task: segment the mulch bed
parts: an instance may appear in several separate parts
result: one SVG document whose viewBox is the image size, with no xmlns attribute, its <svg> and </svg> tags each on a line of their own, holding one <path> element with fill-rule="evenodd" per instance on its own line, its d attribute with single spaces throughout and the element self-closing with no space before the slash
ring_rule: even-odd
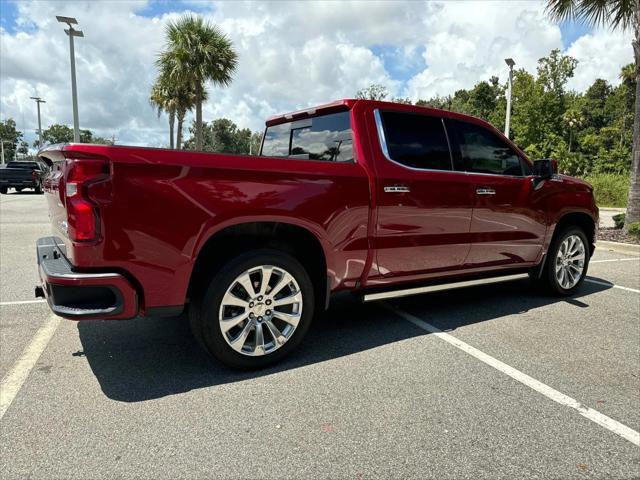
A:
<svg viewBox="0 0 640 480">
<path fill-rule="evenodd" d="M 625 233 L 623 229 L 605 228 L 600 228 L 598 232 L 598 240 L 601 240 L 617 242 L 632 244 L 640 244 L 640 237 L 636 236 L 632 236 Z"/>
</svg>

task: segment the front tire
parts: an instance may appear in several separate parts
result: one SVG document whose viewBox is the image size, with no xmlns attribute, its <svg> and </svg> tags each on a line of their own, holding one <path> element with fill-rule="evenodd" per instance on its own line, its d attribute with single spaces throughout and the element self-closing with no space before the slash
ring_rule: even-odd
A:
<svg viewBox="0 0 640 480">
<path fill-rule="evenodd" d="M 547 290 L 556 295 L 563 296 L 569 296 L 576 292 L 584 280 L 587 272 L 590 256 L 587 237 L 581 228 L 574 226 L 569 226 L 560 231 L 554 238 L 547 253 L 544 269 L 537 283 L 541 283 Z"/>
<path fill-rule="evenodd" d="M 207 352 L 226 365 L 234 368 L 249 369 L 262 368 L 280 360 L 297 347 L 308 330 L 314 314 L 314 288 L 309 275 L 297 259 L 279 250 L 262 249 L 245 253 L 231 260 L 211 275 L 206 287 L 200 295 L 196 294 L 190 313 L 191 326 L 195 336 Z"/>
</svg>

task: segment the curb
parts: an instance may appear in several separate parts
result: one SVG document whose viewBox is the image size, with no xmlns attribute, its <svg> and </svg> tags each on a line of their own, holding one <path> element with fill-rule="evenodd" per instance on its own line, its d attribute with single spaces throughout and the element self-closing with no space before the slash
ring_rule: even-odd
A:
<svg viewBox="0 0 640 480">
<path fill-rule="evenodd" d="M 630 244 L 618 242 L 607 241 L 601 240 L 596 240 L 596 247 L 600 247 L 601 249 L 623 253 L 633 255 L 640 255 L 640 245 Z"/>
</svg>

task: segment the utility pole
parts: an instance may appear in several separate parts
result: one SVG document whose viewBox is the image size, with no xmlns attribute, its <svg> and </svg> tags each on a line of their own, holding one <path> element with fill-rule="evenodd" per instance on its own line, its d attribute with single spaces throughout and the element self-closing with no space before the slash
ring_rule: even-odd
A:
<svg viewBox="0 0 640 480">
<path fill-rule="evenodd" d="M 35 100 L 37 104 L 38 127 L 38 138 L 39 136 L 38 148 L 41 149 L 43 145 L 42 135 L 41 120 L 41 115 L 40 104 L 42 103 L 46 103 L 46 101 L 45 101 L 39 97 L 30 97 L 30 98 Z"/>
<path fill-rule="evenodd" d="M 506 114 L 504 135 L 509 139 L 510 128 L 511 106 L 512 93 L 513 79 L 513 68 L 515 64 L 514 60 L 512 58 L 508 58 L 504 61 L 509 67 L 509 77 L 508 84 L 507 101 Z"/>
<path fill-rule="evenodd" d="M 79 144 L 80 140 L 79 127 L 78 109 L 75 62 L 74 37 L 84 37 L 83 31 L 74 29 L 73 26 L 78 24 L 77 20 L 72 17 L 56 16 L 56 18 L 59 22 L 67 24 L 69 28 L 64 31 L 69 36 L 70 48 L 71 79 L 74 127 L 74 142 Z"/>
<path fill-rule="evenodd" d="M 5 164 L 4 149 L 4 140 L 0 139 L 1 157 L 1 164 Z"/>
</svg>

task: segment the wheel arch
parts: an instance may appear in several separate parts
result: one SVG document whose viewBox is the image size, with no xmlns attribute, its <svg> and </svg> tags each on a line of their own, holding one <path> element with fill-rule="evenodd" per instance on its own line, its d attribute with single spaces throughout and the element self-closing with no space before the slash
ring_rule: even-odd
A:
<svg viewBox="0 0 640 480">
<path fill-rule="evenodd" d="M 330 281 L 328 275 L 326 246 L 319 236 L 307 227 L 288 222 L 266 220 L 235 223 L 224 227 L 211 234 L 201 245 L 196 255 L 188 286 L 187 299 L 200 293 L 212 271 L 220 267 L 228 259 L 232 256 L 256 248 L 274 248 L 285 252 L 293 256 L 305 267 L 313 282 L 316 299 L 316 305 L 326 307 L 328 302 Z"/>
<path fill-rule="evenodd" d="M 583 229 L 589 242 L 589 252 L 591 257 L 594 254 L 597 229 L 595 221 L 591 214 L 580 211 L 566 212 L 558 219 L 553 230 L 553 233 L 550 237 L 549 244 L 557 234 L 565 228 L 571 225 L 577 226 Z"/>
</svg>

